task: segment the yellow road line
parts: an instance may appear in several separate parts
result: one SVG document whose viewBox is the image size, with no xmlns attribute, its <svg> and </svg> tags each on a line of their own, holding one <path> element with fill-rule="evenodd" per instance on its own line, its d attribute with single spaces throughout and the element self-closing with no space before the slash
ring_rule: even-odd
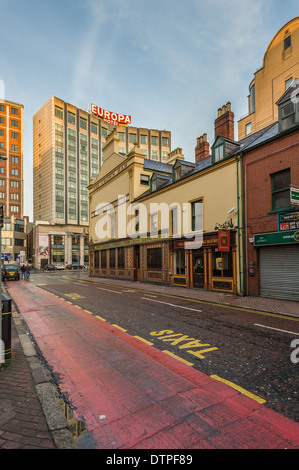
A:
<svg viewBox="0 0 299 470">
<path fill-rule="evenodd" d="M 241 393 L 256 401 L 261 404 L 265 403 L 267 401 L 257 396 L 237 385 L 216 375 L 211 375 L 211 378 L 215 378 L 214 379 L 224 383 L 227 385 L 228 385 Z"/>
<path fill-rule="evenodd" d="M 127 331 L 127 330 L 115 324 L 113 324 L 111 325 L 125 332 Z"/>
<path fill-rule="evenodd" d="M 134 338 L 138 339 L 149 345 L 153 345 L 153 343 L 148 341 L 143 338 L 136 335 L 135 334 Z"/>
<path fill-rule="evenodd" d="M 106 319 L 105 319 L 100 316 L 96 315 L 96 319 L 97 318 L 105 322 L 106 322 Z"/>
<path fill-rule="evenodd" d="M 168 355 L 186 364 L 190 366 L 193 366 L 193 363 L 191 363 L 183 359 L 178 356 L 177 356 L 169 351 L 165 350 L 161 351 Z"/>
<path fill-rule="evenodd" d="M 92 315 L 93 315 L 93 312 L 92 312 L 88 310 L 83 310 L 86 312 Z"/>
</svg>

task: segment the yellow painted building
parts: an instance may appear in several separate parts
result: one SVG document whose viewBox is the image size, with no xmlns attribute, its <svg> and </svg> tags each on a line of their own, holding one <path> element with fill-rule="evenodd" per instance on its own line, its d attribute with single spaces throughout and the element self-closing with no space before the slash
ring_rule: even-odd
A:
<svg viewBox="0 0 299 470">
<path fill-rule="evenodd" d="M 271 124 L 278 121 L 278 109 L 276 103 L 290 85 L 294 79 L 299 79 L 299 17 L 296 17 L 280 29 L 270 43 L 264 55 L 262 67 L 255 72 L 254 77 L 249 86 L 248 107 L 248 114 L 238 121 L 238 136 L 239 140 L 266 127 Z"/>
<path fill-rule="evenodd" d="M 213 147 L 212 155 L 196 163 L 185 161 L 180 148 L 169 154 L 168 163 L 153 162 L 144 157 L 144 153 L 137 145 L 125 156 L 118 154 L 119 143 L 118 132 L 114 131 L 108 136 L 104 152 L 104 159 L 102 167 L 96 179 L 89 184 L 90 214 L 90 276 L 103 276 L 180 286 L 190 288 L 195 287 L 211 290 L 237 293 L 242 294 L 242 209 L 238 192 L 241 185 L 241 167 L 239 159 L 232 154 L 232 141 L 219 137 L 215 143 L 217 147 L 224 145 L 223 158 L 217 158 Z M 218 240 L 219 228 L 225 228 L 224 237 L 227 251 L 219 251 Z"/>
</svg>

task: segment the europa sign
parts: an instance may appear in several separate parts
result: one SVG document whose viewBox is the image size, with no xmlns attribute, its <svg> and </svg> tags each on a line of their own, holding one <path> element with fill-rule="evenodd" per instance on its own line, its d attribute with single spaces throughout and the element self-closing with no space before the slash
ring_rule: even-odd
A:
<svg viewBox="0 0 299 470">
<path fill-rule="evenodd" d="M 100 117 L 104 120 L 110 124 L 115 125 L 123 124 L 124 125 L 131 124 L 131 116 L 127 115 L 119 114 L 105 110 L 93 104 L 91 104 L 91 112 L 96 115 Z"/>
</svg>

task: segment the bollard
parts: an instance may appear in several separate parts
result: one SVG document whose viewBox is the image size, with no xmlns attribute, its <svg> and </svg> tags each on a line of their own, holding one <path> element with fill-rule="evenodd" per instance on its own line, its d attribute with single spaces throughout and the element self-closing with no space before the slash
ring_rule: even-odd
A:
<svg viewBox="0 0 299 470">
<path fill-rule="evenodd" d="M 2 340 L 4 344 L 4 360 L 11 358 L 11 316 L 12 318 L 11 311 L 11 304 L 12 300 L 11 298 L 7 296 L 2 294 Z"/>
</svg>

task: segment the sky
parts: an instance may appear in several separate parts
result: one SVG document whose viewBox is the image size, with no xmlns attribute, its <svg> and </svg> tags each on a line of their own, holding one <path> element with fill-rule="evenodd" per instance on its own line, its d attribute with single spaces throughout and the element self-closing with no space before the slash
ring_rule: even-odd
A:
<svg viewBox="0 0 299 470">
<path fill-rule="evenodd" d="M 132 126 L 167 130 L 171 132 L 172 150 L 181 147 L 186 160 L 194 161 L 196 140 L 205 132 L 211 145 L 214 135 L 214 121 L 217 116 L 217 109 L 230 101 L 235 115 L 235 137 L 237 141 L 237 121 L 248 112 L 247 102 L 248 88 L 256 70 L 262 65 L 264 54 L 273 37 L 286 23 L 299 14 L 298 0 L 184 0 L 38 0 L 0 0 L 0 80 L 6 99 L 24 104 L 24 214 L 33 219 L 33 116 L 52 95 L 83 109 L 92 103 L 102 108 L 121 114 L 132 115 Z"/>
</svg>

